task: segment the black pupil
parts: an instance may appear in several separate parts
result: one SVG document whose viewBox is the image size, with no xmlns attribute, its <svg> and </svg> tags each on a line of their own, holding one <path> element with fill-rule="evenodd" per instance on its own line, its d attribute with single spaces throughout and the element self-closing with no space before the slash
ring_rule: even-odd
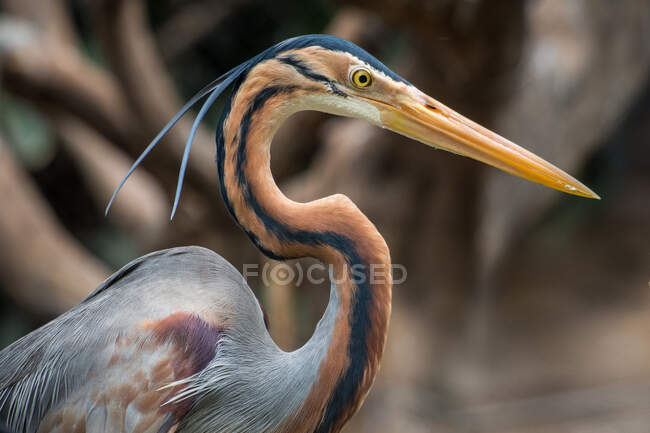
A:
<svg viewBox="0 0 650 433">
<path fill-rule="evenodd" d="M 366 83 L 368 79 L 366 75 L 361 74 L 358 79 L 360 83 L 364 84 Z"/>
</svg>

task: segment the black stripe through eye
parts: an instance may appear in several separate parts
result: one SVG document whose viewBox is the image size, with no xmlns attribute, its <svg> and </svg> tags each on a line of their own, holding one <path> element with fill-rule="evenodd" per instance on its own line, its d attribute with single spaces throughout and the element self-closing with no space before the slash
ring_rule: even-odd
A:
<svg viewBox="0 0 650 433">
<path fill-rule="evenodd" d="M 334 82 L 325 76 L 314 71 L 306 64 L 292 55 L 285 55 L 277 57 L 278 60 L 295 68 L 300 74 L 309 79 L 323 83 L 334 93 L 343 97 L 349 96 L 340 89 Z"/>
</svg>

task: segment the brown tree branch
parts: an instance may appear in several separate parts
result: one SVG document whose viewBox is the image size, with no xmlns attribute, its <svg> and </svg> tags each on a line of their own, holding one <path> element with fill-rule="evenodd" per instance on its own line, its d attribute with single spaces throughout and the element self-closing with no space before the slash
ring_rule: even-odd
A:
<svg viewBox="0 0 650 433">
<path fill-rule="evenodd" d="M 3 84 L 6 88 L 46 109 L 47 114 L 56 122 L 56 115 L 69 113 L 74 115 L 99 132 L 111 142 L 137 155 L 141 152 L 150 136 L 134 114 L 118 82 L 107 72 L 98 68 L 83 58 L 76 48 L 51 40 L 29 23 L 13 19 L 8 23 L 23 30 L 0 33 L 6 35 L 25 34 L 22 38 L 11 37 L 0 40 L 0 50 Z M 204 200 L 191 184 L 186 183 L 184 190 L 184 205 L 179 212 L 189 218 L 183 218 L 183 223 L 174 225 L 170 237 L 181 239 L 202 225 L 204 236 L 214 225 L 214 221 L 227 221 L 226 211 L 214 200 Z M 167 158 L 168 164 L 160 164 L 160 158 L 166 152 L 154 152 L 152 160 L 146 164 L 157 177 L 165 182 L 165 188 L 175 183 L 180 158 Z M 201 182 L 202 194 L 208 193 L 213 197 L 217 183 L 209 185 Z M 213 168 L 214 157 L 210 157 L 203 162 Z M 123 200 L 120 194 L 118 201 Z"/>
<path fill-rule="evenodd" d="M 176 94 L 173 83 L 159 54 L 155 41 L 146 21 L 146 12 L 143 2 L 139 0 L 105 0 L 94 3 L 94 14 L 100 40 L 115 73 L 122 84 L 136 113 L 148 135 L 153 138 L 181 107 Z M 206 191 L 212 193 L 218 182 L 214 162 L 214 141 L 211 133 L 200 127 L 190 157 L 190 168 L 187 175 L 188 180 L 195 183 Z M 162 152 L 156 152 L 165 158 L 164 163 L 178 167 L 192 123 L 191 119 L 182 119 L 160 144 Z"/>
<path fill-rule="evenodd" d="M 31 310 L 46 314 L 58 314 L 68 309 L 77 303 L 108 275 L 108 269 L 93 257 L 60 225 L 28 176 L 24 172 L 4 143 L 0 140 L 0 194 L 3 198 L 3 204 L 0 209 L 0 277 L 8 294 L 22 304 L 28 306 Z"/>
<path fill-rule="evenodd" d="M 74 46 L 79 43 L 74 30 L 67 8 L 66 0 L 49 0 L 45 2 L 38 0 L 1 0 L 0 3 L 5 12 L 31 22 L 38 27 L 43 33 L 48 35 L 50 40 L 54 40 L 58 43 L 66 44 Z"/>
<path fill-rule="evenodd" d="M 113 80 L 111 76 L 82 58 L 76 48 L 59 42 L 28 22 L 16 19 L 4 25 L 12 25 L 23 30 L 26 35 L 23 42 L 8 39 L 0 40 L 0 48 L 3 85 L 13 92 L 38 103 L 51 105 L 69 112 L 84 120 L 93 126 L 110 140 L 126 145 L 135 133 L 132 113 L 118 83 Z"/>
<path fill-rule="evenodd" d="M 624 8 L 607 1 L 595 2 L 585 9 L 584 14 L 577 14 L 564 2 L 537 2 L 528 15 L 529 36 L 525 41 L 524 52 L 528 53 L 521 65 L 519 79 L 510 83 L 513 89 L 511 99 L 497 115 L 496 127 L 499 132 L 546 158 L 571 173 L 579 173 L 586 159 L 614 129 L 647 81 L 650 64 L 649 32 L 650 20 L 650 5 L 646 2 L 628 2 Z M 487 268 L 497 264 L 520 233 L 536 221 L 561 197 L 559 193 L 491 171 L 485 184 L 485 198 L 481 211 L 483 218 L 480 230 L 479 246 Z M 611 38 L 608 32 L 612 28 L 617 28 L 616 38 Z"/>
<path fill-rule="evenodd" d="M 55 126 L 64 144 L 75 160 L 92 194 L 98 208 L 103 211 L 115 188 L 131 165 L 131 159 L 108 141 L 74 117 L 61 114 L 54 114 Z M 166 194 L 154 178 L 143 168 L 133 173 L 129 181 L 120 192 L 120 199 L 115 201 L 108 216 L 137 240 L 143 249 L 148 249 L 154 245 L 159 244 L 164 236 L 164 228 L 167 227 L 170 208 Z"/>
</svg>

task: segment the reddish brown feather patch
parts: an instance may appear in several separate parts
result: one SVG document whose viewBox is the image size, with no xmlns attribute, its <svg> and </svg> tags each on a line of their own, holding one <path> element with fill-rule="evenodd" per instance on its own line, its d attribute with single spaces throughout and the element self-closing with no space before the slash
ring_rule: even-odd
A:
<svg viewBox="0 0 650 433">
<path fill-rule="evenodd" d="M 188 377 L 203 370 L 214 357 L 216 353 L 217 344 L 223 333 L 222 329 L 208 323 L 196 315 L 181 312 L 177 312 L 159 321 L 148 324 L 159 344 L 172 343 L 175 348 L 175 353 L 169 362 L 160 362 L 152 370 L 151 377 L 167 377 L 171 369 L 176 380 Z M 193 402 L 190 398 L 175 404 L 163 406 L 160 411 L 170 412 L 175 420 L 180 420 L 189 410 Z M 182 389 L 182 385 L 173 389 L 168 397 L 171 397 Z"/>
</svg>

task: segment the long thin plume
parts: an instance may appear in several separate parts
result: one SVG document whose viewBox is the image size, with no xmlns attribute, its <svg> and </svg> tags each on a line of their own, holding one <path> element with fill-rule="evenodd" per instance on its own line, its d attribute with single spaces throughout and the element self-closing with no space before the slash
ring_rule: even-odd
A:
<svg viewBox="0 0 650 433">
<path fill-rule="evenodd" d="M 180 168 L 173 208 L 171 213 L 170 220 L 173 219 L 176 212 L 179 201 L 186 169 L 192 144 L 199 125 L 207 112 L 221 92 L 218 86 L 210 95 L 201 108 L 193 123 L 192 128 L 187 140 Z"/>
<path fill-rule="evenodd" d="M 202 108 L 194 124 L 186 146 L 181 167 L 180 175 L 172 217 L 176 209 L 190 148 L 199 123 L 203 118 L 207 110 L 215 100 L 245 69 L 246 62 L 230 70 L 206 86 L 191 98 L 181 109 L 163 128 L 135 161 L 119 184 L 112 196 L 105 210 L 105 215 L 107 215 L 117 195 L 127 180 L 143 160 L 154 148 L 159 142 L 187 111 L 205 96 L 211 94 Z"/>
</svg>

